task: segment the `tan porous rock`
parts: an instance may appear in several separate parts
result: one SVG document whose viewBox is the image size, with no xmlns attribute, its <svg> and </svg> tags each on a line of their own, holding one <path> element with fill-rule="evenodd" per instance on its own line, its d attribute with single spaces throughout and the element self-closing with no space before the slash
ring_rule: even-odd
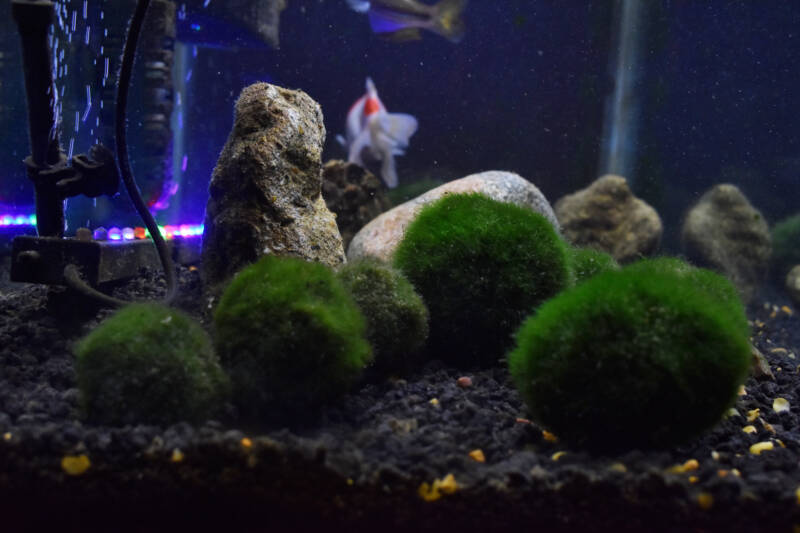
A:
<svg viewBox="0 0 800 533">
<path fill-rule="evenodd" d="M 486 171 L 452 181 L 433 189 L 378 216 L 361 229 L 353 238 L 348 248 L 348 259 L 352 260 L 365 257 L 370 257 L 389 262 L 407 227 L 424 206 L 433 202 L 446 194 L 477 193 L 483 194 L 495 200 L 515 204 L 532 209 L 544 216 L 558 229 L 558 223 L 549 203 L 537 187 L 515 173 L 502 171 Z"/>
<path fill-rule="evenodd" d="M 795 265 L 789 272 L 786 277 L 785 283 L 785 287 L 795 305 L 800 306 L 800 265 Z"/>
<path fill-rule="evenodd" d="M 694 263 L 717 271 L 726 276 L 738 289 L 743 299 L 749 301 L 766 277 L 771 253 L 771 238 L 768 225 L 764 218 L 734 184 L 718 184 L 705 193 L 688 212 L 685 218 L 681 234 L 684 253 Z"/>
<path fill-rule="evenodd" d="M 212 287 L 226 280 L 242 268 L 265 254 L 292 256 L 333 266 L 343 263 L 345 259 L 342 242 L 333 213 L 329 211 L 321 195 L 322 166 L 321 153 L 325 137 L 322 112 L 318 104 L 302 91 L 292 91 L 265 83 L 257 83 L 244 89 L 236 103 L 234 126 L 212 174 L 206 211 L 202 253 L 204 282 Z"/>
<path fill-rule="evenodd" d="M 661 220 L 657 212 L 640 198 L 635 198 L 624 177 L 613 175 L 605 175 L 593 182 L 589 187 L 563 197 L 556 202 L 555 209 L 565 239 L 576 246 L 593 248 L 610 254 L 620 263 L 630 262 L 643 256 L 651 255 L 658 249 L 663 229 Z"/>
<path fill-rule="evenodd" d="M 391 207 L 391 203 L 380 180 L 370 171 L 354 163 L 338 160 L 332 160 L 325 163 L 323 170 L 322 194 L 329 209 L 336 214 L 336 220 L 346 249 L 355 234 L 370 221 Z"/>
</svg>

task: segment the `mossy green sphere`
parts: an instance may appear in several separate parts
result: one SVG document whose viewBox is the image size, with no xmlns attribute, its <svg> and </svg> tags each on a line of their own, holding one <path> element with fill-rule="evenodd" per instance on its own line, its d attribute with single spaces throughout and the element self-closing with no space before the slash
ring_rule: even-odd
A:
<svg viewBox="0 0 800 533">
<path fill-rule="evenodd" d="M 395 265 L 405 274 L 422 296 L 430 312 L 430 339 L 431 355 L 462 367 L 472 365 L 489 366 L 496 365 L 512 342 L 512 335 L 523 319 L 545 300 L 551 297 L 568 285 L 570 278 L 567 264 L 566 247 L 549 221 L 542 215 L 524 207 L 495 201 L 479 194 L 451 194 L 425 207 L 408 227 L 395 252 Z"/>
<path fill-rule="evenodd" d="M 698 290 L 706 292 L 711 299 L 716 301 L 725 310 L 729 313 L 729 320 L 733 321 L 741 330 L 750 332 L 744 304 L 737 289 L 726 277 L 707 269 L 694 266 L 676 257 L 663 256 L 654 258 L 642 259 L 631 264 L 626 267 L 626 271 L 636 271 L 675 275 L 694 286 Z"/>
<path fill-rule="evenodd" d="M 747 376 L 751 361 L 747 327 L 731 318 L 730 308 L 683 276 L 667 271 L 628 268 L 617 272 L 606 272 L 568 290 L 542 305 L 522 326 L 517 334 L 517 347 L 509 355 L 509 366 L 512 378 L 526 402 L 533 418 L 568 443 L 597 451 L 619 451 L 635 448 L 667 447 L 688 440 L 714 425 L 735 401 L 739 387 Z"/>
<path fill-rule="evenodd" d="M 602 272 L 613 270 L 619 270 L 620 266 L 610 254 L 590 248 L 570 247 L 567 248 L 567 256 L 574 283 L 581 283 Z"/>
<path fill-rule="evenodd" d="M 772 270 L 775 277 L 783 284 L 785 277 L 792 268 L 800 263 L 800 214 L 796 214 L 780 221 L 772 228 Z"/>
<path fill-rule="evenodd" d="M 365 322 L 361 312 L 341 282 L 329 267 L 289 257 L 265 256 L 236 275 L 224 292 L 214 315 L 215 334 L 214 341 L 223 366 L 231 376 L 235 401 L 243 416 L 264 419 L 278 419 L 315 409 L 345 394 L 371 360 L 371 349 L 365 337 Z"/>
<path fill-rule="evenodd" d="M 161 305 L 149 304 L 131 304 L 107 319 L 75 346 L 76 368 L 80 406 L 84 414 L 93 422 L 121 425 L 140 423 L 166 424 L 179 421 L 197 422 L 217 414 L 223 406 L 228 389 L 228 382 L 213 351 L 210 339 L 200 325 L 182 312 Z"/>
<path fill-rule="evenodd" d="M 365 316 L 367 327 L 367 338 L 373 348 L 374 362 L 374 370 L 381 374 L 405 372 L 411 370 L 428 335 L 428 311 L 422 299 L 408 280 L 396 269 L 374 260 L 360 260 L 345 265 L 338 271 L 338 275 Z"/>
</svg>

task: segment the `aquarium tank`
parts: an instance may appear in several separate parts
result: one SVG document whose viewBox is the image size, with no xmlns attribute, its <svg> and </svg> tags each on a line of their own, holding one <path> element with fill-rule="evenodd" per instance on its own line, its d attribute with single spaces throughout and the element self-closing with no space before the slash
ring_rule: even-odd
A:
<svg viewBox="0 0 800 533">
<path fill-rule="evenodd" d="M 0 522 L 9 531 L 318 530 L 445 531 L 800 531 L 800 105 L 797 100 L 800 6 L 792 2 L 628 0 L 0 0 Z"/>
</svg>

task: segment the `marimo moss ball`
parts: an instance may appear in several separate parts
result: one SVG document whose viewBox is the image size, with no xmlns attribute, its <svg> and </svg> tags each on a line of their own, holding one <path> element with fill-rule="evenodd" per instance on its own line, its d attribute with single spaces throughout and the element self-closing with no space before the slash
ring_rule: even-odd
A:
<svg viewBox="0 0 800 533">
<path fill-rule="evenodd" d="M 545 217 L 529 209 L 511 204 L 499 202 L 478 194 L 451 194 L 425 207 L 408 227 L 394 254 L 395 265 L 405 274 L 422 296 L 430 312 L 430 355 L 462 367 L 473 365 L 489 366 L 497 364 L 513 340 L 512 335 L 524 318 L 542 302 L 556 294 L 568 285 L 570 278 L 567 265 L 566 246 Z"/>
<path fill-rule="evenodd" d="M 574 283 L 581 283 L 598 274 L 610 270 L 619 270 L 620 266 L 610 254 L 590 248 L 576 247 L 569 246 L 567 249 L 567 256 Z"/>
<path fill-rule="evenodd" d="M 707 292 L 678 274 L 641 269 L 625 269 L 601 274 L 562 293 L 544 304 L 522 326 L 517 334 L 517 347 L 508 356 L 512 378 L 526 402 L 533 418 L 569 444 L 597 451 L 620 451 L 635 448 L 666 447 L 683 442 L 714 425 L 736 400 L 738 388 L 746 378 L 751 362 L 747 328 L 730 319 L 730 310 Z"/>
<path fill-rule="evenodd" d="M 379 374 L 400 373 L 412 370 L 419 357 L 419 352 L 428 336 L 428 311 L 422 299 L 411 284 L 398 270 L 374 260 L 362 260 L 346 264 L 338 271 L 338 275 L 365 316 L 367 328 L 367 338 L 373 348 L 374 362 L 374 370 Z"/>
<path fill-rule="evenodd" d="M 107 319 L 75 346 L 76 370 L 81 410 L 92 422 L 119 425 L 142 423 L 167 424 L 179 421 L 197 422 L 216 415 L 221 409 L 228 393 L 228 381 L 213 351 L 210 339 L 200 325 L 182 312 L 158 304 L 147 303 L 129 305 Z"/>
<path fill-rule="evenodd" d="M 371 359 L 371 349 L 365 337 L 365 322 L 361 312 L 341 282 L 330 268 L 320 264 L 287 257 L 265 256 L 236 275 L 224 292 L 214 315 L 215 345 L 223 366 L 231 377 L 235 402 L 245 418 L 280 419 L 316 408 L 341 396 L 352 386 Z"/>
<path fill-rule="evenodd" d="M 669 274 L 673 274 L 690 283 L 697 289 L 706 292 L 711 299 L 716 300 L 729 314 L 729 319 L 735 322 L 738 328 L 749 332 L 745 307 L 742 301 L 738 290 L 726 277 L 708 269 L 696 267 L 678 258 L 663 256 L 655 258 L 642 259 L 627 266 L 625 270 Z"/>
</svg>

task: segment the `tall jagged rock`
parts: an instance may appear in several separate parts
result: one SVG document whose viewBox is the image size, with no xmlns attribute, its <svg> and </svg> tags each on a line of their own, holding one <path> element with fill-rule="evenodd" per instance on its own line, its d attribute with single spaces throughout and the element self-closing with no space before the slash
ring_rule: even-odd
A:
<svg viewBox="0 0 800 533">
<path fill-rule="evenodd" d="M 215 286 L 226 280 L 242 268 L 265 254 L 289 255 L 333 266 L 343 263 L 345 259 L 342 242 L 333 213 L 329 211 L 321 195 L 322 166 L 321 155 L 325 132 L 320 106 L 304 92 L 288 90 L 265 83 L 257 83 L 244 89 L 236 103 L 234 126 L 212 174 L 206 211 L 202 252 L 204 280 L 208 286 Z"/>
</svg>

